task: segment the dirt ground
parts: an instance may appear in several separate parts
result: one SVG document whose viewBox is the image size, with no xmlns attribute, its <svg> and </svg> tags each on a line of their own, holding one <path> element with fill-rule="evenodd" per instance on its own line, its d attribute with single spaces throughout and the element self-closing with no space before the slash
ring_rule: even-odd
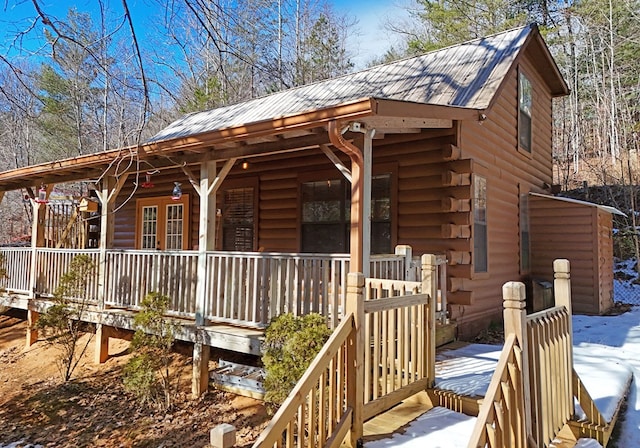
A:
<svg viewBox="0 0 640 448">
<path fill-rule="evenodd" d="M 178 392 L 174 409 L 168 413 L 139 405 L 131 394 L 125 391 L 122 384 L 122 369 L 131 355 L 128 351 L 129 342 L 111 338 L 109 347 L 110 359 L 100 366 L 93 363 L 93 340 L 70 381 L 63 384 L 55 362 L 56 349 L 41 341 L 25 349 L 26 322 L 22 314 L 13 312 L 0 315 L 0 445 L 20 441 L 51 447 L 208 447 L 210 429 L 221 423 L 228 423 L 235 426 L 237 433 L 237 447 L 249 447 L 268 421 L 262 402 L 213 389 L 196 401 L 190 398 L 191 359 L 189 346 L 178 347 L 174 357 L 173 365 L 179 375 Z"/>
</svg>

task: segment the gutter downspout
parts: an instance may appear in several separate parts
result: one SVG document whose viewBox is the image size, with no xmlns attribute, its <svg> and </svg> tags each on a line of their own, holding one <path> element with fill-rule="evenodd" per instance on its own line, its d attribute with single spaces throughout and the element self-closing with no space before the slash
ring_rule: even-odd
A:
<svg viewBox="0 0 640 448">
<path fill-rule="evenodd" d="M 330 120 L 327 127 L 330 141 L 336 148 L 349 156 L 351 161 L 351 174 L 352 178 L 351 187 L 350 258 L 350 272 L 363 272 L 363 227 L 364 209 L 363 205 L 364 187 L 364 158 L 362 153 L 359 148 L 344 139 L 338 125 L 337 120 Z"/>
</svg>

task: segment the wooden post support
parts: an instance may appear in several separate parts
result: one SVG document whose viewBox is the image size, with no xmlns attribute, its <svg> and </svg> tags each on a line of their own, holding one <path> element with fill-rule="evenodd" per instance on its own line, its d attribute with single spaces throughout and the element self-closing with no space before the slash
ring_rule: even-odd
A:
<svg viewBox="0 0 640 448">
<path fill-rule="evenodd" d="M 348 387 L 348 402 L 352 403 L 353 413 L 352 426 L 350 434 L 350 439 L 351 447 L 356 447 L 360 445 L 363 435 L 364 413 L 363 415 L 364 401 L 364 349 L 365 345 L 364 322 L 364 292 L 365 278 L 363 274 L 359 273 L 348 273 L 347 279 L 346 315 L 353 313 L 355 324 L 355 343 L 350 345 L 351 351 L 348 355 L 349 363 L 347 367 L 347 384 L 352 381 L 353 385 Z"/>
<path fill-rule="evenodd" d="M 372 212 L 371 207 L 372 185 L 372 140 L 375 134 L 375 129 L 366 129 L 364 133 L 363 144 L 362 148 L 363 162 L 362 172 L 363 177 L 362 182 L 363 191 L 362 196 L 362 246 L 363 268 L 362 272 L 366 278 L 370 276 L 371 267 L 370 265 L 371 243 L 371 226 Z"/>
<path fill-rule="evenodd" d="M 421 256 L 422 293 L 429 294 L 430 298 L 428 305 L 426 320 L 428 331 L 424 333 L 428 339 L 425 342 L 426 353 L 425 360 L 427 364 L 424 371 L 428 373 L 428 387 L 433 387 L 435 383 L 436 332 L 436 304 L 438 288 L 437 281 L 437 257 L 432 254 L 425 254 Z"/>
<path fill-rule="evenodd" d="M 31 261 L 29 278 L 30 286 L 30 298 L 35 298 L 37 285 L 38 271 L 38 258 L 37 247 L 44 247 L 44 223 L 46 211 L 46 205 L 35 201 L 34 199 L 31 199 L 32 209 L 32 217 L 31 250 Z"/>
<path fill-rule="evenodd" d="M 411 267 L 413 256 L 412 247 L 409 245 L 397 245 L 395 248 L 395 254 L 404 256 L 404 280 L 409 281 L 416 281 L 416 277 L 415 270 Z"/>
<path fill-rule="evenodd" d="M 193 352 L 193 360 L 192 397 L 195 399 L 207 392 L 209 381 L 209 371 L 208 367 L 210 355 L 210 347 L 202 342 L 195 342 Z"/>
<path fill-rule="evenodd" d="M 95 336 L 96 338 L 94 356 L 94 363 L 99 364 L 106 362 L 109 356 L 109 337 L 110 339 L 111 328 L 104 324 L 98 323 L 96 326 L 96 331 Z"/>
<path fill-rule="evenodd" d="M 519 403 L 521 415 L 525 415 L 524 429 L 525 427 L 525 434 L 521 436 L 521 440 L 528 440 L 532 434 L 531 397 L 531 383 L 528 364 L 528 344 L 526 328 L 526 288 L 523 282 L 508 282 L 503 285 L 503 302 L 504 332 L 505 340 L 510 334 L 515 334 L 522 353 L 521 358 L 521 364 L 522 380 L 521 384 L 523 401 Z"/>
<path fill-rule="evenodd" d="M 26 346 L 27 348 L 32 346 L 37 341 L 38 337 L 38 331 L 36 327 L 36 324 L 39 318 L 39 313 L 33 310 L 28 309 L 27 312 L 27 323 Z"/>
</svg>

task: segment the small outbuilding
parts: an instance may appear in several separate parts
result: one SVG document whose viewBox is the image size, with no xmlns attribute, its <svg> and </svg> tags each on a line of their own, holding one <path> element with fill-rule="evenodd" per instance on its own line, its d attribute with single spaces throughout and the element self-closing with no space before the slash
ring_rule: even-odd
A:
<svg viewBox="0 0 640 448">
<path fill-rule="evenodd" d="M 553 280 L 552 263 L 555 258 L 567 258 L 570 262 L 571 268 L 573 312 L 583 314 L 601 314 L 613 307 L 613 269 L 612 214 L 624 214 L 615 208 L 569 198 L 530 193 L 529 198 L 530 228 L 530 241 L 532 265 L 531 273 L 533 279 Z"/>
</svg>

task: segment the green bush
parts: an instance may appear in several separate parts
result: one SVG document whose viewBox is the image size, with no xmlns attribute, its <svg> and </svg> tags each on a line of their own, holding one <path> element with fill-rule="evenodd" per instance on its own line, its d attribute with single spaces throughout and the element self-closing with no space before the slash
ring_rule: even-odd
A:
<svg viewBox="0 0 640 448">
<path fill-rule="evenodd" d="M 170 369 L 172 348 L 174 341 L 174 325 L 164 317 L 170 301 L 169 297 L 163 295 L 156 292 L 150 292 L 142 301 L 142 308 L 134 318 L 134 325 L 136 329 L 131 346 L 135 353 L 124 368 L 123 379 L 125 389 L 135 394 L 140 402 L 155 404 L 166 411 L 172 407 L 175 390 Z"/>
<path fill-rule="evenodd" d="M 272 320 L 265 333 L 265 340 L 263 344 L 263 355 L 262 359 L 266 374 L 264 386 L 266 392 L 265 401 L 275 404 L 281 404 L 286 398 L 331 334 L 324 317 L 319 314 L 311 314 L 300 317 L 296 317 L 291 314 L 284 314 Z"/>
</svg>

